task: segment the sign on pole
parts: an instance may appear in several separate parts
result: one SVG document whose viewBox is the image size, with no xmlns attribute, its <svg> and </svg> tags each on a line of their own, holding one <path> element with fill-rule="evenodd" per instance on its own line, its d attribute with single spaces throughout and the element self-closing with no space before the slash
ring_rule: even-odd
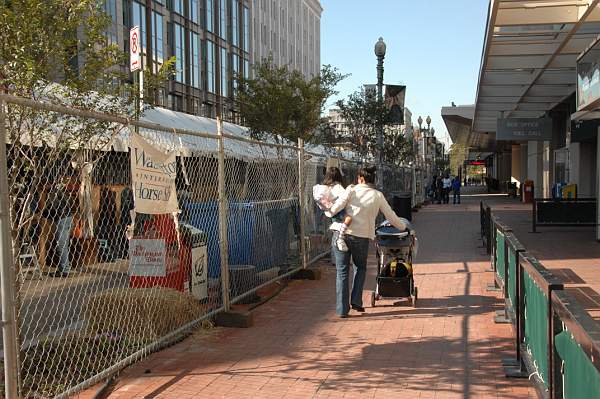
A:
<svg viewBox="0 0 600 399">
<path fill-rule="evenodd" d="M 141 45 L 140 26 L 135 26 L 130 29 L 130 71 L 133 72 L 141 69 Z"/>
<path fill-rule="evenodd" d="M 386 107 L 390 110 L 390 114 L 391 124 L 400 125 L 404 125 L 404 106 L 405 100 L 406 86 L 400 85 L 385 85 L 385 92 L 384 99 Z"/>
</svg>

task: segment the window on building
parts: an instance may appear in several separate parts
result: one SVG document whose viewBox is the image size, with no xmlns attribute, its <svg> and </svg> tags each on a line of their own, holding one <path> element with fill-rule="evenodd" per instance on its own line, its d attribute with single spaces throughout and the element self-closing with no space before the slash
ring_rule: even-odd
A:
<svg viewBox="0 0 600 399">
<path fill-rule="evenodd" d="M 184 45 L 185 35 L 185 28 L 181 25 L 174 23 L 173 26 L 173 33 L 174 39 L 173 43 L 174 55 L 176 58 L 176 65 L 175 80 L 181 83 L 185 83 L 185 67 L 186 63 L 185 58 L 185 49 Z"/>
<path fill-rule="evenodd" d="M 232 20 L 232 44 L 237 47 L 239 47 L 239 14 L 238 16 L 239 10 L 239 4 L 238 0 L 232 0 L 232 8 L 231 12 L 232 16 L 231 22 Z"/>
<path fill-rule="evenodd" d="M 146 36 L 146 23 L 145 6 L 139 3 L 134 1 L 132 4 L 132 26 L 139 26 L 141 31 L 141 37 L 142 51 L 145 52 L 146 48 L 146 42 L 145 44 Z"/>
<path fill-rule="evenodd" d="M 206 45 L 206 61 L 207 91 L 211 93 L 215 93 L 215 46 L 213 42 L 207 40 Z"/>
<path fill-rule="evenodd" d="M 246 78 L 250 78 L 250 64 L 249 60 L 245 59 L 243 61 L 243 77 Z"/>
<path fill-rule="evenodd" d="M 192 98 L 191 103 L 191 108 L 192 114 L 197 115 L 201 114 L 200 113 L 200 100 L 196 98 Z"/>
<path fill-rule="evenodd" d="M 184 15 L 184 7 L 183 0 L 172 0 L 173 7 L 173 11 L 181 15 Z"/>
<path fill-rule="evenodd" d="M 190 37 L 190 49 L 191 63 L 190 61 L 191 69 L 191 80 L 190 85 L 196 88 L 201 88 L 201 83 L 200 64 L 201 60 L 200 55 L 201 43 L 199 34 L 191 32 Z"/>
<path fill-rule="evenodd" d="M 153 10 L 152 15 L 152 53 L 154 65 L 154 72 L 156 73 L 164 61 L 164 44 L 163 21 L 163 16 Z"/>
<path fill-rule="evenodd" d="M 242 26 L 244 38 L 243 36 L 244 43 L 243 41 L 244 46 L 243 50 L 247 52 L 250 52 L 250 10 L 247 6 L 243 8 L 242 22 L 243 28 Z"/>
<path fill-rule="evenodd" d="M 172 108 L 173 110 L 182 112 L 184 111 L 183 106 L 183 100 L 182 96 L 178 95 L 173 95 L 172 98 L 172 103 L 173 107 Z"/>
<path fill-rule="evenodd" d="M 214 32 L 214 7 L 213 0 L 206 0 L 206 30 L 210 32 Z"/>
<path fill-rule="evenodd" d="M 239 55 L 235 54 L 232 54 L 232 70 L 233 82 L 232 80 L 233 86 L 233 93 L 235 96 L 237 89 L 237 85 L 238 87 L 237 81 L 239 73 L 239 64 L 240 60 Z"/>
<path fill-rule="evenodd" d="M 157 101 L 157 105 L 163 107 L 167 105 L 166 102 L 166 96 L 165 89 L 163 88 L 159 88 L 158 91 Z"/>
<path fill-rule="evenodd" d="M 204 104 L 205 108 L 205 112 L 204 110 L 205 116 L 206 116 L 210 118 L 215 118 L 216 116 L 216 106 L 212 104 L 208 103 L 206 103 Z"/>
<path fill-rule="evenodd" d="M 107 15 L 111 17 L 111 26 L 108 28 L 106 33 L 108 42 L 109 45 L 116 44 L 118 40 L 117 33 L 117 17 L 116 4 L 116 0 L 105 0 L 104 7 L 105 5 L 105 11 Z"/>
<path fill-rule="evenodd" d="M 189 15 L 190 15 L 189 19 L 196 24 L 200 24 L 199 11 L 200 13 L 199 4 L 199 0 L 190 0 L 190 4 Z"/>
<path fill-rule="evenodd" d="M 229 81 L 228 58 L 227 48 L 220 48 L 221 57 L 220 58 L 220 63 L 221 67 L 220 70 L 221 92 L 221 96 L 225 97 L 229 97 Z"/>
<path fill-rule="evenodd" d="M 220 37 L 224 39 L 227 39 L 227 0 L 219 0 L 219 29 Z"/>
</svg>

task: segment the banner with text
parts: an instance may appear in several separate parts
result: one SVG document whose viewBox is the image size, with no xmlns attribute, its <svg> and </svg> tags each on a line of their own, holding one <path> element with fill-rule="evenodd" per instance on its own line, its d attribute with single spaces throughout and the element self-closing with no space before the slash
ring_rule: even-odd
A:
<svg viewBox="0 0 600 399">
<path fill-rule="evenodd" d="M 153 214 L 165 214 L 177 212 L 179 208 L 177 199 L 175 182 L 177 170 L 176 152 L 165 153 L 148 142 L 138 134 L 131 133 L 130 150 L 132 182 L 134 194 L 134 209 L 136 213 Z"/>
</svg>

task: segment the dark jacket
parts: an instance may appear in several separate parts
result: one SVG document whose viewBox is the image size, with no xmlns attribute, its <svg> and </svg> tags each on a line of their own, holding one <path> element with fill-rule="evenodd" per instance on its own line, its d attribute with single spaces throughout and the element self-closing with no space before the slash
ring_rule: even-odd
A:
<svg viewBox="0 0 600 399">
<path fill-rule="evenodd" d="M 460 179 L 456 178 L 455 178 L 452 183 L 452 189 L 455 191 L 460 191 L 461 186 L 461 182 Z"/>
<path fill-rule="evenodd" d="M 73 216 L 75 207 L 75 200 L 70 192 L 63 190 L 51 192 L 46 200 L 44 209 L 41 216 L 52 221 L 57 222 L 61 219 L 66 217 Z"/>
</svg>

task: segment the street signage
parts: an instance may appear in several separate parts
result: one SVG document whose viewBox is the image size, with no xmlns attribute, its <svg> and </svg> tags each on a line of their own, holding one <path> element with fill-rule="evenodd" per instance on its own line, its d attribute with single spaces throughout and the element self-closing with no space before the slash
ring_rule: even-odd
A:
<svg viewBox="0 0 600 399">
<path fill-rule="evenodd" d="M 140 26 L 135 26 L 130 29 L 130 71 L 133 72 L 141 69 L 141 45 Z"/>
<path fill-rule="evenodd" d="M 129 242 L 129 251 L 130 267 L 129 272 L 130 276 L 155 277 L 155 276 L 166 277 L 166 252 L 165 241 L 162 239 L 131 239 Z"/>
<path fill-rule="evenodd" d="M 548 141 L 552 140 L 552 118 L 499 118 L 497 122 L 496 141 Z"/>
<path fill-rule="evenodd" d="M 208 277 L 207 273 L 208 269 L 208 263 L 207 246 L 203 245 L 192 249 L 191 253 L 192 257 L 191 284 L 191 293 L 196 299 L 201 300 L 208 297 Z"/>
<path fill-rule="evenodd" d="M 467 160 L 463 163 L 467 166 L 485 166 L 486 164 L 486 162 L 482 160 Z"/>
</svg>

